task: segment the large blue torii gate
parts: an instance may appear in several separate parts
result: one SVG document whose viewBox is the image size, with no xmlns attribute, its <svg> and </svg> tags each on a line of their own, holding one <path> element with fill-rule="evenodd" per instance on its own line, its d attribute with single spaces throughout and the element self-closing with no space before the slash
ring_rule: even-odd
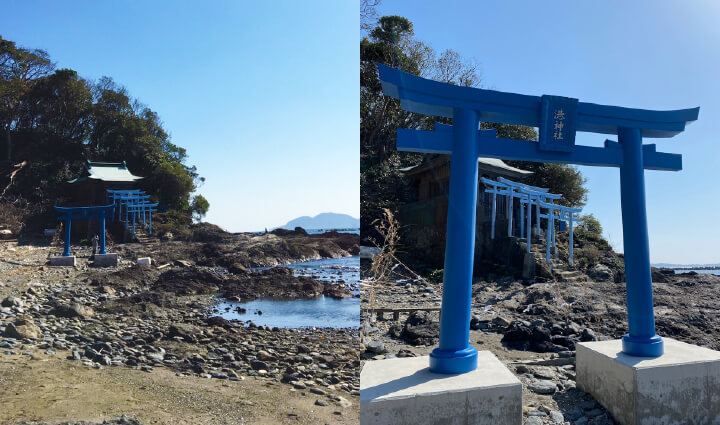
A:
<svg viewBox="0 0 720 425">
<path fill-rule="evenodd" d="M 100 220 L 99 241 L 99 254 L 103 255 L 107 254 L 106 247 L 106 225 L 105 220 L 112 217 L 114 213 L 115 205 L 111 204 L 104 206 L 72 207 L 61 207 L 55 206 L 54 209 L 58 214 L 57 221 L 64 221 L 65 226 L 64 231 L 65 235 L 64 248 L 62 256 L 67 257 L 71 256 L 70 248 L 71 230 L 71 223 L 73 220 L 86 219 L 91 219 L 95 218 Z"/>
<path fill-rule="evenodd" d="M 644 169 L 677 171 L 682 168 L 682 155 L 657 152 L 654 144 L 642 145 L 642 137 L 667 138 L 683 132 L 687 124 L 698 119 L 699 108 L 671 111 L 642 110 L 580 102 L 576 99 L 554 96 L 531 96 L 465 87 L 424 79 L 378 63 L 379 74 L 384 94 L 399 99 L 402 108 L 410 112 L 453 118 L 453 126 L 437 125 L 435 132 L 399 128 L 397 136 L 397 150 L 427 153 L 452 154 L 451 163 L 440 337 L 439 346 L 430 353 L 430 371 L 442 373 L 463 373 L 477 368 L 477 351 L 469 343 L 469 331 L 478 175 L 477 160 L 479 156 L 515 160 L 615 167 L 620 168 L 621 193 L 629 332 L 622 339 L 623 353 L 636 356 L 660 356 L 663 352 L 663 341 L 655 332 L 645 196 Z M 498 138 L 495 130 L 478 130 L 480 121 L 539 127 L 539 142 Z M 575 146 L 576 131 L 618 135 L 618 142 L 606 140 L 604 147 Z"/>
</svg>

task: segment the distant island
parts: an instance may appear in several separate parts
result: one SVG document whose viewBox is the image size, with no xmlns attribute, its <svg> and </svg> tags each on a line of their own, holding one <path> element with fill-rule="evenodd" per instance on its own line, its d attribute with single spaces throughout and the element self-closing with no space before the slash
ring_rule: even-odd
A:
<svg viewBox="0 0 720 425">
<path fill-rule="evenodd" d="M 360 220 L 349 215 L 336 213 L 321 213 L 314 217 L 304 216 L 291 220 L 279 228 L 288 229 L 293 229 L 296 227 L 301 227 L 305 229 L 354 229 L 360 227 Z"/>
</svg>

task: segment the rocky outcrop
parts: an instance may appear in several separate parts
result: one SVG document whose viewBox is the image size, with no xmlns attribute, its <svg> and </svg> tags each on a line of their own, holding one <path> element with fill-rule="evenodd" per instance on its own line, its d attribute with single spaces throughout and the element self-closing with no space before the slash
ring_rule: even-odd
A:
<svg viewBox="0 0 720 425">
<path fill-rule="evenodd" d="M 611 268 L 604 264 L 596 264 L 588 269 L 587 273 L 590 278 L 594 280 L 599 282 L 608 281 L 612 281 L 615 274 Z"/>
</svg>

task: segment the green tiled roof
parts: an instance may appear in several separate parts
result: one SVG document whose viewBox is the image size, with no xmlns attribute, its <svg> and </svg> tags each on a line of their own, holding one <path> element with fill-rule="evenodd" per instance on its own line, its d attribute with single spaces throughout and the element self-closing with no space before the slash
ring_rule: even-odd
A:
<svg viewBox="0 0 720 425">
<path fill-rule="evenodd" d="M 144 177 L 135 176 L 129 171 L 125 162 L 119 163 L 97 162 L 90 161 L 88 159 L 83 175 L 68 182 L 73 183 L 86 180 L 87 179 L 94 179 L 109 182 L 133 182 L 143 178 Z"/>
</svg>

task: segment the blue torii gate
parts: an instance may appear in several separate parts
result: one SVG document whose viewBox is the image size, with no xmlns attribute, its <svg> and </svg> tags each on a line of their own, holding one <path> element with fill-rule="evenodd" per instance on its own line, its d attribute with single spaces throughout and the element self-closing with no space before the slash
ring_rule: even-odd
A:
<svg viewBox="0 0 720 425">
<path fill-rule="evenodd" d="M 569 235 L 569 262 L 571 266 L 574 265 L 573 247 L 574 239 L 574 223 L 576 220 L 575 214 L 579 214 L 582 210 L 578 208 L 574 208 L 556 205 L 555 204 L 555 208 L 559 214 L 556 219 L 561 221 L 561 223 L 567 223 L 568 227 Z M 564 230 L 561 226 L 560 231 Z"/>
<path fill-rule="evenodd" d="M 131 214 L 132 226 L 132 233 L 133 237 L 135 236 L 137 219 L 138 219 L 140 214 L 142 214 L 142 223 L 145 228 L 147 224 L 146 219 L 146 213 L 148 213 L 149 219 L 149 234 L 152 235 L 152 213 L 157 211 L 158 203 L 152 203 L 142 202 L 129 205 L 126 207 L 128 212 Z"/>
<path fill-rule="evenodd" d="M 107 190 L 107 196 L 117 207 L 118 214 L 116 220 L 121 220 L 122 214 L 122 208 L 124 205 L 127 209 L 127 205 L 136 203 L 148 199 L 151 197 L 145 193 L 147 192 L 137 189 L 130 190 Z M 128 217 L 127 210 L 125 216 L 127 222 Z"/>
<path fill-rule="evenodd" d="M 498 181 L 494 181 L 487 178 L 481 178 L 482 182 L 493 187 L 484 191 L 493 194 L 493 203 L 495 203 L 497 195 L 507 196 L 508 200 L 508 237 L 512 236 L 512 198 L 518 198 L 521 206 L 520 215 L 520 238 L 526 237 L 526 252 L 531 253 L 532 234 L 531 230 L 532 216 L 532 206 L 535 205 L 537 209 L 537 230 L 540 235 L 540 218 L 547 218 L 546 253 L 546 262 L 550 264 L 550 248 L 557 250 L 554 223 L 555 219 L 564 223 L 569 223 L 570 231 L 569 239 L 571 245 L 573 241 L 572 231 L 575 218 L 573 214 L 581 212 L 580 208 L 572 208 L 554 204 L 552 201 L 562 199 L 561 195 L 549 193 L 549 189 L 531 186 L 499 177 Z M 493 204 L 491 221 L 491 239 L 495 238 L 496 208 Z M 569 261 L 572 266 L 574 262 L 572 244 L 569 248 Z M 541 214 L 540 207 L 548 210 L 547 214 Z M 525 210 L 527 204 L 527 217 Z"/>
<path fill-rule="evenodd" d="M 624 354 L 638 356 L 660 356 L 663 352 L 663 341 L 655 332 L 645 198 L 644 169 L 677 171 L 682 168 L 682 155 L 656 152 L 655 145 L 642 145 L 642 137 L 667 138 L 683 132 L 687 124 L 698 119 L 699 108 L 671 111 L 642 110 L 580 102 L 576 99 L 556 96 L 531 96 L 458 86 L 425 79 L 378 63 L 379 76 L 385 95 L 399 99 L 402 108 L 410 112 L 453 118 L 453 126 L 437 125 L 435 132 L 399 128 L 397 136 L 397 150 L 427 153 L 451 154 L 450 188 L 449 192 L 444 279 L 439 346 L 430 353 L 430 371 L 442 373 L 463 373 L 477 368 L 477 351 L 469 343 L 469 331 L 478 175 L 478 156 L 515 160 L 615 167 L 620 168 L 621 192 L 629 331 L 622 340 Z M 480 121 L 539 127 L 539 142 L 498 138 L 495 130 L 478 130 Z M 575 131 L 617 135 L 618 142 L 606 140 L 604 147 L 575 145 Z"/>
<path fill-rule="evenodd" d="M 119 195 L 118 201 L 121 207 L 124 207 L 125 213 L 125 219 L 124 221 L 126 230 L 130 228 L 130 219 L 135 220 L 135 214 L 130 218 L 130 212 L 137 206 L 148 202 L 150 198 L 150 195 L 134 194 L 129 195 Z"/>
<path fill-rule="evenodd" d="M 65 221 L 65 227 L 64 232 L 65 234 L 64 249 L 62 256 L 71 257 L 70 247 L 71 225 L 72 220 L 98 218 L 100 221 L 100 245 L 99 254 L 107 254 L 106 248 L 105 225 L 105 219 L 113 216 L 115 205 L 100 206 L 78 207 L 61 207 L 55 206 L 54 208 L 58 214 L 57 221 Z"/>
</svg>

